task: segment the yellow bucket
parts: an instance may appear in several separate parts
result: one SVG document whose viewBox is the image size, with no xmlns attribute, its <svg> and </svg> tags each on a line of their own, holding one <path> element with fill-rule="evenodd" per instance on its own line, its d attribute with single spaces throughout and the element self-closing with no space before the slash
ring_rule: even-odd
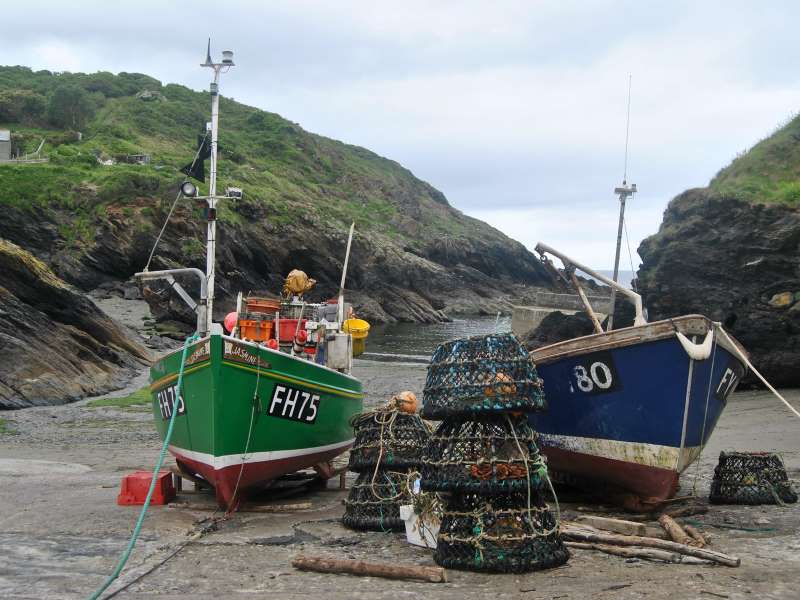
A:
<svg viewBox="0 0 800 600">
<path fill-rule="evenodd" d="M 352 347 L 352 352 L 354 357 L 362 354 L 365 350 L 365 342 L 370 328 L 370 324 L 364 320 L 360 319 L 352 318 L 344 321 L 343 326 L 343 331 L 350 334 L 353 342 Z"/>
<path fill-rule="evenodd" d="M 350 334 L 354 340 L 365 339 L 368 335 L 370 324 L 365 320 L 354 318 L 344 320 L 343 327 L 343 331 Z"/>
</svg>

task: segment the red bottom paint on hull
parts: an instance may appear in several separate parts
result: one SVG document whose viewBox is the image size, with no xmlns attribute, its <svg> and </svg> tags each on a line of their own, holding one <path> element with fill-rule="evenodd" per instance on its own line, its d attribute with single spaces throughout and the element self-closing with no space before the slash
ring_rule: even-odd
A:
<svg viewBox="0 0 800 600">
<path fill-rule="evenodd" d="M 547 456 L 549 470 L 567 475 L 569 479 L 597 484 L 606 487 L 611 486 L 639 497 L 644 504 L 657 504 L 674 496 L 677 491 L 679 475 L 676 471 L 565 450 L 552 447 L 542 447 L 541 452 Z"/>
<path fill-rule="evenodd" d="M 251 462 L 229 466 L 219 469 L 207 464 L 187 457 L 175 452 L 175 458 L 189 470 L 197 474 L 214 486 L 217 500 L 221 506 L 230 507 L 234 501 L 240 501 L 244 490 L 250 487 L 268 482 L 286 474 L 312 467 L 318 463 L 328 461 L 341 454 L 348 448 L 338 448 L 336 449 L 318 453 L 267 461 Z"/>
</svg>

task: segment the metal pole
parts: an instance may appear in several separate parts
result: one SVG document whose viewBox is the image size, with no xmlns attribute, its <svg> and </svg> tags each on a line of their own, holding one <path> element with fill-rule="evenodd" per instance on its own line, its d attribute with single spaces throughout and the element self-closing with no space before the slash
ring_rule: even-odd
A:
<svg viewBox="0 0 800 600">
<path fill-rule="evenodd" d="M 616 247 L 613 277 L 614 283 L 618 282 L 620 254 L 625 208 L 627 194 L 620 192 L 620 211 Z M 607 326 L 607 331 L 612 331 L 616 293 L 616 289 L 612 287 L 611 293 L 610 304 Z M 623 186 L 626 184 L 623 181 Z"/>
<path fill-rule="evenodd" d="M 211 139 L 209 195 L 207 202 L 209 212 L 207 226 L 207 247 L 206 270 L 208 293 L 206 314 L 207 322 L 207 330 L 210 331 L 213 320 L 213 308 L 215 284 L 215 256 L 216 234 L 216 197 L 217 155 L 219 100 L 218 84 L 221 65 L 214 65 L 214 81 L 211 86 L 212 105 L 211 110 Z"/>
<path fill-rule="evenodd" d="M 338 319 L 340 330 L 344 320 L 344 305 L 343 296 L 346 277 L 351 246 L 355 223 L 353 222 L 351 225 L 349 232 L 347 245 L 340 286 L 338 301 Z"/>
</svg>

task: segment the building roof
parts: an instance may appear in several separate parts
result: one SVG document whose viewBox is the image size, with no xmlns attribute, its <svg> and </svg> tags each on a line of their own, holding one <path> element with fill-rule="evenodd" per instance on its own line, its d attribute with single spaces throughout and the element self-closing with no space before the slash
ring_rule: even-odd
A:
<svg viewBox="0 0 800 600">
<path fill-rule="evenodd" d="M 0 141 L 10 141 L 10 132 L 11 131 L 7 130 L 0 129 Z"/>
</svg>

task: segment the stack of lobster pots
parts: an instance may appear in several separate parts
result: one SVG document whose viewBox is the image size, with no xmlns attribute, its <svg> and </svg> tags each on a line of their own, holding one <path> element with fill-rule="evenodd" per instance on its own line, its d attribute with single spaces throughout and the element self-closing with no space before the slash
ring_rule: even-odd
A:
<svg viewBox="0 0 800 600">
<path fill-rule="evenodd" d="M 390 531 L 404 530 L 405 526 L 400 516 L 400 504 L 412 504 L 414 482 L 421 464 L 422 454 L 430 435 L 430 427 L 416 414 L 417 400 L 412 392 L 402 392 L 392 398 L 386 407 L 363 413 L 354 418 L 351 424 L 354 428 L 355 440 L 349 459 L 348 469 L 359 474 L 345 502 L 345 512 L 342 521 L 345 526 L 356 530 Z"/>
<path fill-rule="evenodd" d="M 543 409 L 545 405 L 541 381 L 526 350 L 512 334 L 496 334 L 452 341 L 437 347 L 429 365 L 421 414 L 424 418 L 442 421 L 431 437 L 422 457 L 421 486 L 425 492 L 439 492 L 445 505 L 433 560 L 443 567 L 488 572 L 525 572 L 563 565 L 570 557 L 560 538 L 557 518 L 551 513 L 544 499 L 545 486 L 551 491 L 545 463 L 537 448 L 535 434 L 529 426 L 526 413 Z"/>
</svg>

